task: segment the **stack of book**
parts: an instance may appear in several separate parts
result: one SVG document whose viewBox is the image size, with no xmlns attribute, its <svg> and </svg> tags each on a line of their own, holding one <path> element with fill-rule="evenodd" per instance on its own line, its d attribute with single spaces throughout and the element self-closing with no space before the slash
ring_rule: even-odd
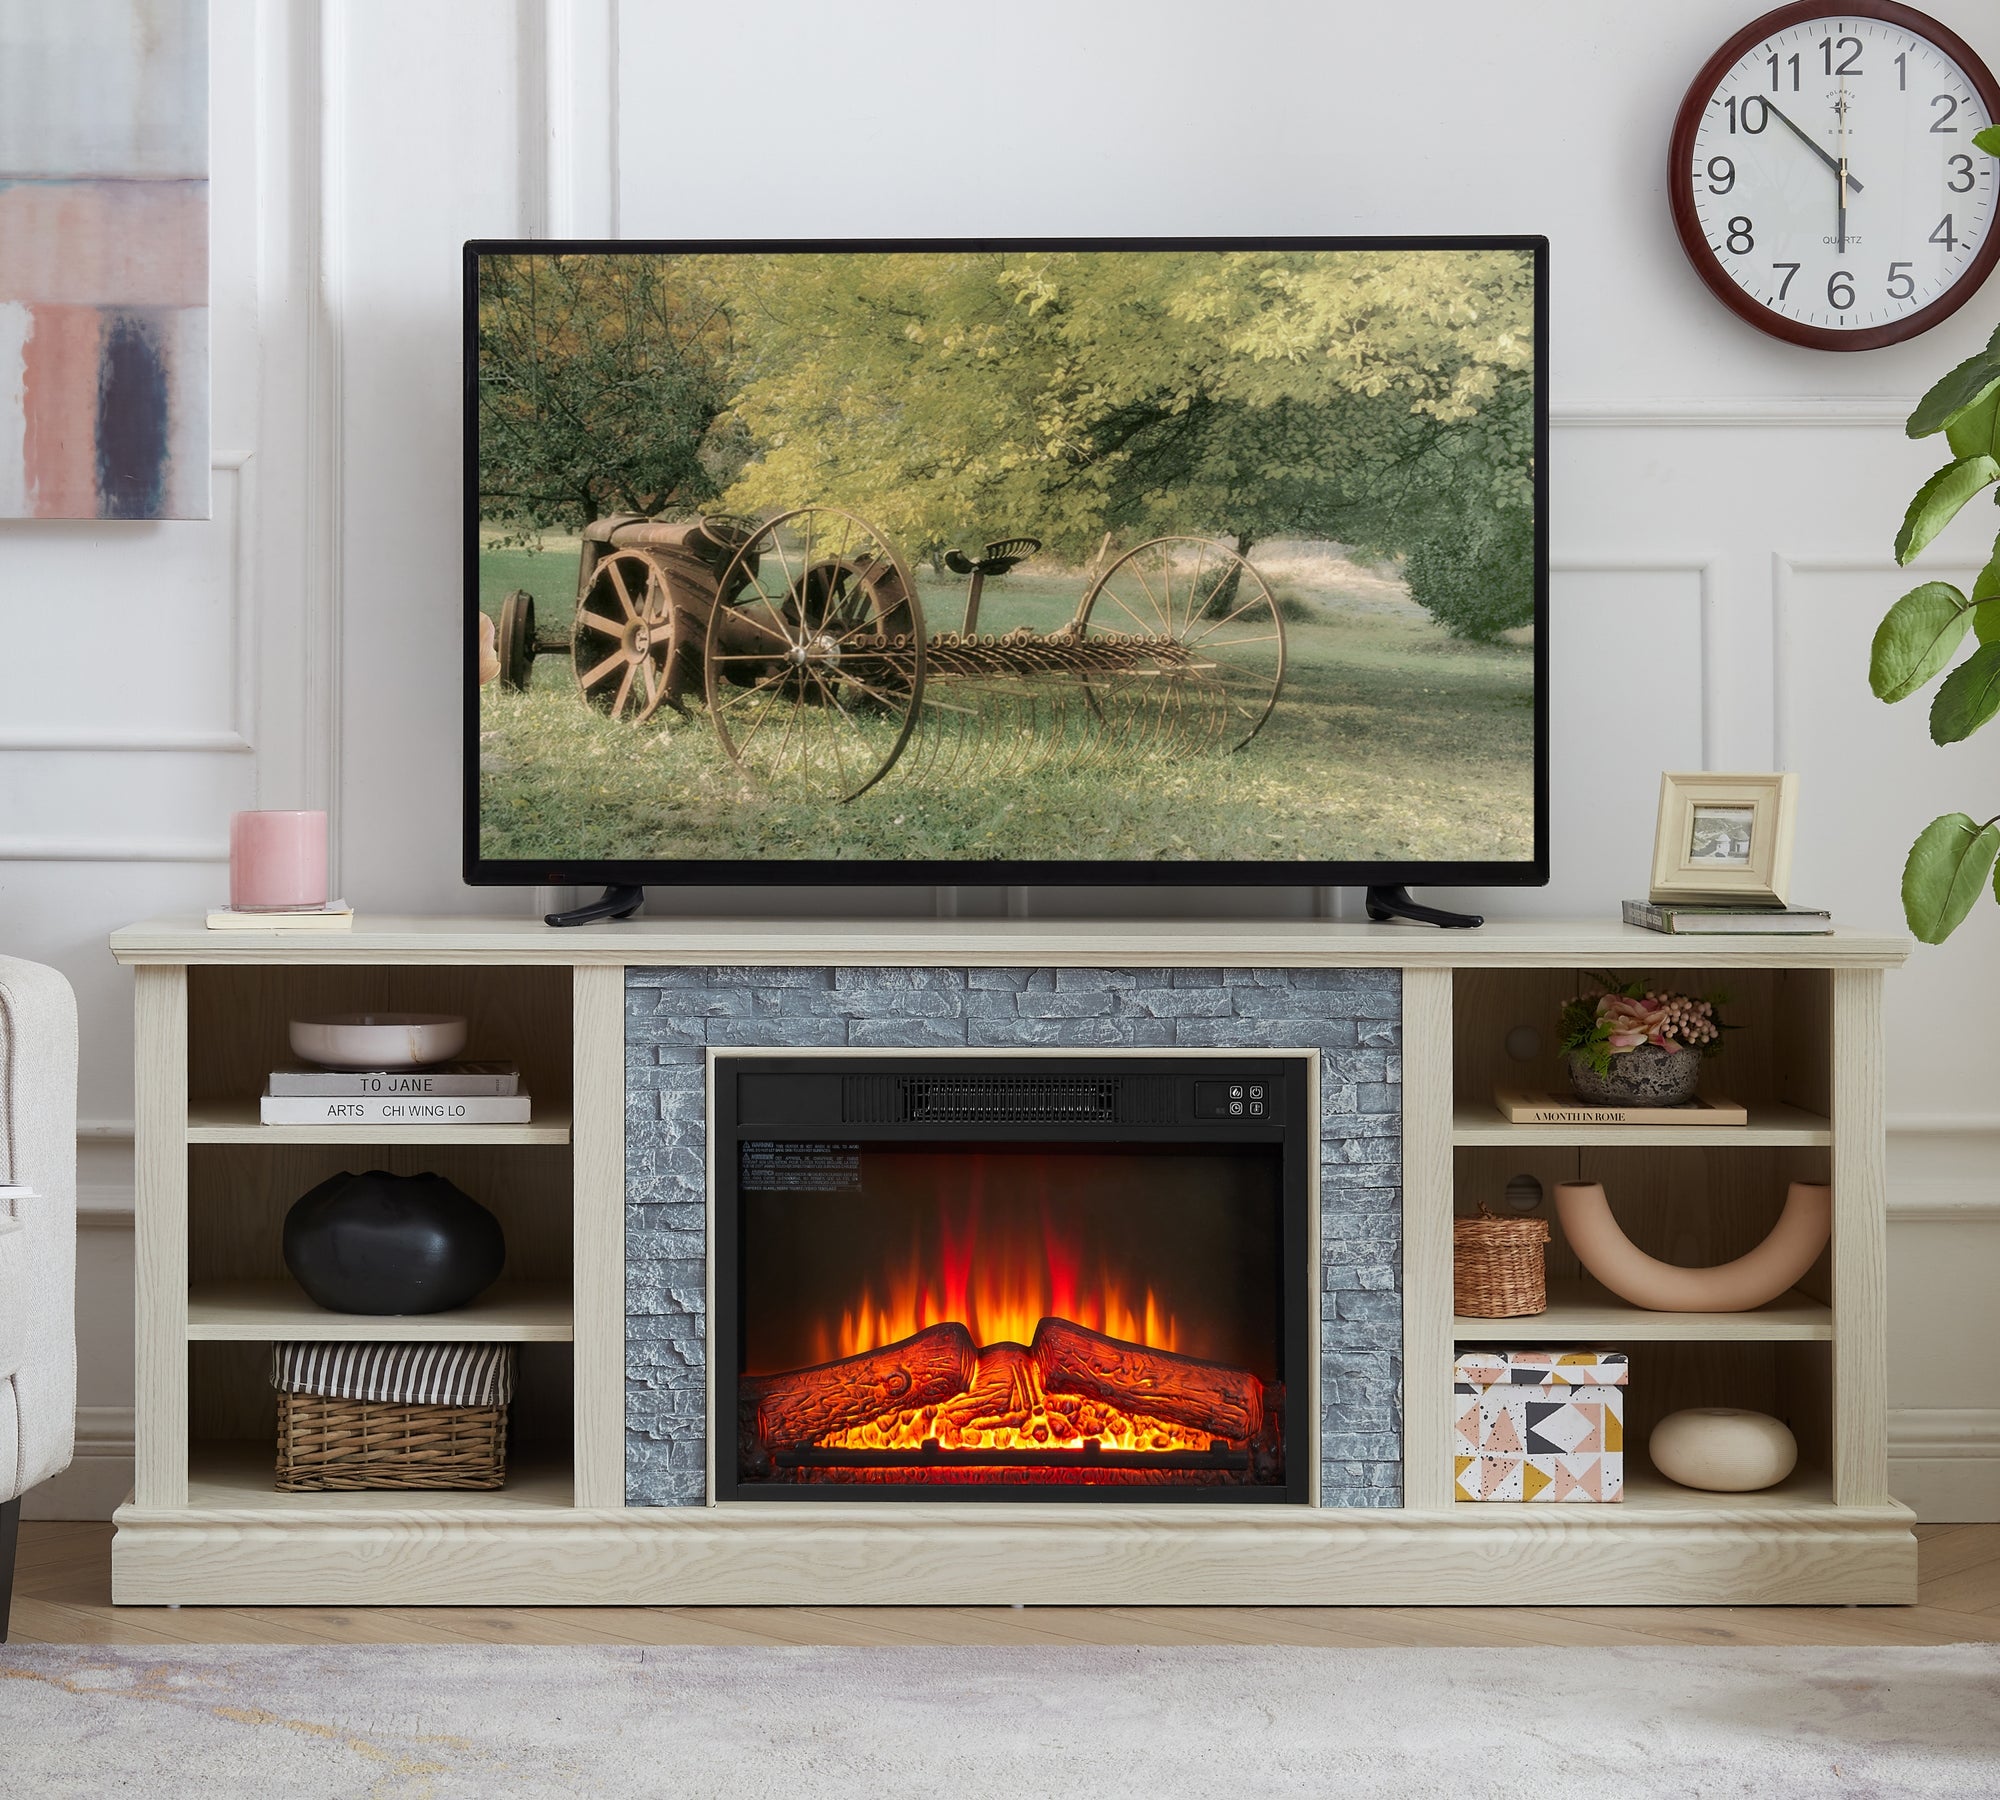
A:
<svg viewBox="0 0 2000 1800">
<path fill-rule="evenodd" d="M 273 1070 L 260 1104 L 261 1122 L 271 1125 L 349 1124 L 363 1125 L 522 1124 L 530 1122 L 531 1096 L 521 1087 L 519 1071 L 513 1064 L 465 1061 L 414 1070 L 344 1071 L 298 1065 Z"/>
<path fill-rule="evenodd" d="M 1834 927 L 1828 911 L 1778 905 L 1758 905 L 1746 903 L 1655 903 L 1643 900 L 1626 900 L 1621 904 L 1624 924 L 1672 935 L 1831 935 Z"/>
</svg>

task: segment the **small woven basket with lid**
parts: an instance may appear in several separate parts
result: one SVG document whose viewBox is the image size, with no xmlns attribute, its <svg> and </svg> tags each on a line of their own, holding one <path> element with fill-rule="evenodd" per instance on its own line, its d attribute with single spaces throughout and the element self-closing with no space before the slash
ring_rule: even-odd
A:
<svg viewBox="0 0 2000 1800">
<path fill-rule="evenodd" d="M 273 1346 L 272 1380 L 277 1404 L 276 1488 L 282 1492 L 501 1488 L 505 1485 L 509 1403 L 514 1389 L 516 1347 L 508 1342 L 280 1342 Z"/>
<path fill-rule="evenodd" d="M 1502 1218 L 1482 1204 L 1479 1216 L 1454 1220 L 1454 1306 L 1458 1316 L 1503 1318 L 1539 1314 L 1547 1309 L 1545 1248 L 1551 1237 L 1548 1222 L 1539 1218 Z"/>
</svg>

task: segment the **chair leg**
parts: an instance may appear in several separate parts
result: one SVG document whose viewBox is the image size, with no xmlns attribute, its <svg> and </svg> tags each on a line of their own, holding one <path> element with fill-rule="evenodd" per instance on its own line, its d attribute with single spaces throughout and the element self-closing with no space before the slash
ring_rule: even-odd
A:
<svg viewBox="0 0 2000 1800">
<path fill-rule="evenodd" d="M 22 1498 L 18 1497 L 0 1504 L 0 1644 L 7 1641 Z"/>
</svg>

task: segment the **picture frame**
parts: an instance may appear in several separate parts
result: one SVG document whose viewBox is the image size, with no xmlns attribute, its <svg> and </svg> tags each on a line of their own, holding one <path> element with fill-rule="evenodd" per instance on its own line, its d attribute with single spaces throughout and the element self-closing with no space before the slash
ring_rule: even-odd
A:
<svg viewBox="0 0 2000 1800">
<path fill-rule="evenodd" d="M 1785 906 L 1790 892 L 1798 781 L 1796 773 L 1667 773 L 1662 774 L 1649 900 L 1655 903 L 1706 902 Z"/>
</svg>

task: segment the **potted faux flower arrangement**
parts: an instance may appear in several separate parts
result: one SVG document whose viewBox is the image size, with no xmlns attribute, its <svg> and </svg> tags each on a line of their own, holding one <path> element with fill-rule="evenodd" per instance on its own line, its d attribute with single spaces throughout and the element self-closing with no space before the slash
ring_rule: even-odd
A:
<svg viewBox="0 0 2000 1800">
<path fill-rule="evenodd" d="M 1720 1048 L 1723 1025 L 1716 1009 L 1724 996 L 1702 998 L 1650 989 L 1641 981 L 1620 984 L 1608 977 L 1597 977 L 1605 992 L 1571 998 L 1561 1012 L 1559 1048 L 1564 1057 L 1574 1095 L 1589 1104 L 1684 1105 L 1695 1097 L 1701 1062 Z"/>
</svg>

